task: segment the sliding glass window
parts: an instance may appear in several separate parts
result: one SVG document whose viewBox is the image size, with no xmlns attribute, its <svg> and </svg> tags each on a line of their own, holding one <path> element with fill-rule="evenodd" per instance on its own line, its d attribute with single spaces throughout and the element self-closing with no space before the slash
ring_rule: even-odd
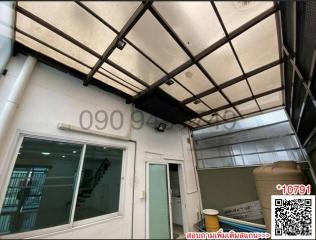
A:
<svg viewBox="0 0 316 240">
<path fill-rule="evenodd" d="M 7 188 L 5 197 L 1 201 L 2 205 L 0 217 L 0 235 L 10 234 L 23 232 L 70 224 L 75 220 L 80 220 L 119 212 L 119 206 L 120 198 L 123 149 L 111 148 L 49 140 L 24 137 L 17 156 L 15 163 Z"/>
</svg>

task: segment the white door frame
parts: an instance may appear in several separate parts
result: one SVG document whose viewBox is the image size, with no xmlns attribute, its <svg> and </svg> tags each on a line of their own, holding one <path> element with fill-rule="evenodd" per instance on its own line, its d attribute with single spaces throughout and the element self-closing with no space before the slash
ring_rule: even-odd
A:
<svg viewBox="0 0 316 240">
<path fill-rule="evenodd" d="M 169 213 L 170 229 L 171 240 L 173 237 L 172 214 L 171 199 L 170 181 L 169 174 L 169 164 L 177 164 L 178 166 L 178 171 L 181 197 L 182 215 L 183 231 L 184 233 L 188 231 L 187 220 L 186 215 L 186 193 L 185 189 L 186 189 L 184 172 L 184 164 L 183 160 L 175 160 L 167 158 L 160 158 L 162 159 L 157 158 L 159 159 L 154 159 L 148 160 L 145 162 L 146 166 L 146 201 L 146 234 L 146 239 L 149 239 L 150 235 L 149 234 L 149 164 L 157 164 L 166 165 L 167 169 L 168 192 Z"/>
</svg>

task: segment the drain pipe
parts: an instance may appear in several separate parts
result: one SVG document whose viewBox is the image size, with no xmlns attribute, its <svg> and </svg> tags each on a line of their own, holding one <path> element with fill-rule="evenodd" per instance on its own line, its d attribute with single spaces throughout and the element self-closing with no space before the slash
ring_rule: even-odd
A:
<svg viewBox="0 0 316 240">
<path fill-rule="evenodd" d="M 28 56 L 19 75 L 18 76 L 9 96 L 4 106 L 0 116 L 0 146 L 4 145 L 2 144 L 5 138 L 6 139 L 7 130 L 18 107 L 21 99 L 23 95 L 25 89 L 29 81 L 32 72 L 35 66 L 37 61 L 34 57 L 30 56 Z"/>
</svg>

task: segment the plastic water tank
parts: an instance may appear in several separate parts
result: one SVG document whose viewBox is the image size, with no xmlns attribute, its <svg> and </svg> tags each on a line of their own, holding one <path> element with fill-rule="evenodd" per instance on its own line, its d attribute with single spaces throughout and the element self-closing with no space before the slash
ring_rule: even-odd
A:
<svg viewBox="0 0 316 240">
<path fill-rule="evenodd" d="M 271 233 L 271 195 L 282 195 L 282 192 L 276 189 L 276 184 L 304 184 L 305 180 L 302 171 L 298 167 L 295 161 L 281 161 L 273 164 L 259 167 L 255 168 L 253 172 L 255 179 L 257 192 L 260 202 L 262 209 L 265 222 L 267 228 Z"/>
</svg>

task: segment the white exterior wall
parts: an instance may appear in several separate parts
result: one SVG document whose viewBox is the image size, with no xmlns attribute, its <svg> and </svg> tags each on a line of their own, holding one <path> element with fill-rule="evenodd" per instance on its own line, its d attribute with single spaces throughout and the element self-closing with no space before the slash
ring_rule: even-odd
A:
<svg viewBox="0 0 316 240">
<path fill-rule="evenodd" d="M 200 207 L 200 198 L 196 172 L 187 140 L 188 134 L 187 129 L 177 126 L 162 133 L 155 131 L 152 127 L 145 125 L 139 130 L 130 130 L 132 105 L 126 104 L 124 99 L 99 89 L 93 86 L 84 87 L 81 81 L 69 75 L 41 63 L 38 63 L 34 70 L 29 83 L 22 98 L 21 103 L 7 132 L 6 140 L 0 148 L 0 194 L 5 194 L 3 188 L 10 175 L 9 171 L 14 165 L 11 157 L 20 131 L 39 135 L 86 142 L 106 144 L 123 144 L 128 148 L 125 170 L 125 181 L 123 203 L 123 211 L 121 216 L 88 225 L 80 226 L 46 235 L 42 235 L 41 238 L 132 238 L 132 208 L 134 157 L 134 143 L 115 140 L 80 133 L 64 131 L 57 129 L 57 124 L 61 122 L 79 126 L 79 115 L 84 110 L 88 110 L 94 113 L 99 110 L 103 110 L 109 114 L 116 110 L 122 111 L 124 119 L 123 126 L 120 130 L 111 129 L 110 123 L 103 132 L 125 137 L 131 134 L 131 138 L 137 142 L 137 155 L 136 159 L 133 234 L 134 238 L 145 238 L 146 214 L 146 206 L 145 199 L 140 198 L 141 192 L 145 190 L 145 162 L 149 159 L 172 159 L 184 162 L 185 174 L 185 190 L 186 210 L 184 214 L 187 216 L 188 230 L 192 231 L 194 223 L 198 221 L 197 211 Z M 25 60 L 25 56 L 19 55 L 12 58 L 8 67 L 8 74 L 0 79 L 0 113 Z"/>
</svg>

